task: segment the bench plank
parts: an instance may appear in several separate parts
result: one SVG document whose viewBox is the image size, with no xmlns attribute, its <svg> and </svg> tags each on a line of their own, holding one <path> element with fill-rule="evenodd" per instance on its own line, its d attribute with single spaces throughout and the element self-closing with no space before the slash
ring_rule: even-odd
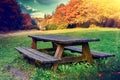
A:
<svg viewBox="0 0 120 80">
<path fill-rule="evenodd" d="M 91 53 L 94 58 L 101 58 L 114 57 L 115 55 L 114 54 L 110 54 L 102 52 L 95 51 L 91 50 Z M 66 50 L 70 50 L 76 52 L 82 53 L 82 49 L 80 48 L 78 48 L 74 46 L 69 46 L 65 47 Z"/>
<path fill-rule="evenodd" d="M 44 53 L 38 51 L 34 49 L 26 47 L 16 47 L 15 49 L 26 56 L 33 59 L 40 61 L 42 63 L 52 63 L 60 61 L 61 60 L 53 56 L 48 55 Z"/>
<path fill-rule="evenodd" d="M 37 51 L 37 50 L 26 47 L 23 48 L 37 55 L 47 59 L 49 60 L 53 60 L 53 61 L 57 59 L 58 61 L 58 58 L 51 56 L 42 52 Z M 41 54 L 38 53 L 43 53 Z"/>
<path fill-rule="evenodd" d="M 41 62 L 45 61 L 45 58 L 40 57 L 40 58 L 32 53 L 28 51 L 23 48 L 19 47 L 15 48 L 21 53 L 30 58 L 38 60 L 38 61 L 41 60 Z"/>
</svg>

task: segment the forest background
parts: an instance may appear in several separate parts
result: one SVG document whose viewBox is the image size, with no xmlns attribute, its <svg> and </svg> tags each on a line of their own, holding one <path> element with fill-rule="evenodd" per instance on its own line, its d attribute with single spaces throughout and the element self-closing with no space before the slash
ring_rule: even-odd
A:
<svg viewBox="0 0 120 80">
<path fill-rule="evenodd" d="M 119 28 L 120 26 L 120 9 L 119 5 L 120 1 L 118 0 L 99 0 L 101 1 L 95 0 L 71 0 L 67 3 L 62 3 L 56 7 L 56 9 L 51 14 L 47 13 L 42 16 L 43 17 L 34 17 L 28 13 L 23 12 L 23 8 L 21 3 L 19 2 L 23 0 L 6 0 L 4 1 L 0 1 L 0 11 L 1 15 L 0 20 L 0 31 L 7 31 L 16 30 L 27 29 L 31 29 L 36 28 L 42 30 L 58 29 L 73 28 L 78 27 L 83 28 L 96 27 L 110 27 Z M 33 9 L 31 11 L 35 12 L 35 9 Z M 27 12 L 30 12 L 30 10 L 29 11 Z M 40 16 L 40 14 L 38 15 Z"/>
</svg>

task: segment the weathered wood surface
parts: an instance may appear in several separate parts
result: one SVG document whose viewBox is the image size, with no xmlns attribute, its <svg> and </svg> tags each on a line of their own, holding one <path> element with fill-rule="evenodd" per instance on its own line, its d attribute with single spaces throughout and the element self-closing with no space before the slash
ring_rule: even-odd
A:
<svg viewBox="0 0 120 80">
<path fill-rule="evenodd" d="M 94 58 L 101 58 L 114 57 L 116 55 L 112 54 L 101 52 L 91 50 L 91 53 Z M 74 46 L 69 46 L 65 47 L 66 50 L 70 50 L 74 52 L 77 52 L 82 53 L 82 49 L 80 48 L 78 48 Z"/>
<path fill-rule="evenodd" d="M 62 59 L 59 59 L 53 56 L 48 55 L 44 53 L 38 51 L 34 49 L 26 47 L 16 47 L 15 49 L 24 55 L 30 58 L 41 62 L 42 63 L 54 63 L 60 61 Z"/>
<path fill-rule="evenodd" d="M 37 41 L 33 39 L 32 38 L 32 43 L 31 48 L 33 49 L 37 49 Z"/>
<path fill-rule="evenodd" d="M 62 63 L 71 62 L 75 62 L 84 61 L 84 60 L 81 56 L 75 57 L 77 56 L 73 57 L 63 57 L 61 61 L 59 62 Z"/>
<path fill-rule="evenodd" d="M 83 45 L 82 43 L 82 58 L 91 64 L 95 63 L 94 62 L 94 61 L 91 54 L 90 50 L 89 45 L 88 43 L 84 43 Z"/>
<path fill-rule="evenodd" d="M 74 45 L 79 44 L 77 45 L 82 44 L 85 42 L 99 41 L 99 39 L 95 38 L 85 38 L 71 37 L 58 35 L 48 34 L 50 35 L 29 35 L 30 38 L 31 36 L 31 38 L 36 40 L 37 41 L 49 41 L 59 44 L 68 45 L 72 45 L 73 44 Z"/>
<path fill-rule="evenodd" d="M 64 46 L 60 45 L 57 44 L 57 48 L 55 53 L 54 56 L 60 59 L 61 59 L 63 51 L 64 51 Z M 53 68 L 55 72 L 58 66 L 58 63 L 54 63 Z"/>
</svg>

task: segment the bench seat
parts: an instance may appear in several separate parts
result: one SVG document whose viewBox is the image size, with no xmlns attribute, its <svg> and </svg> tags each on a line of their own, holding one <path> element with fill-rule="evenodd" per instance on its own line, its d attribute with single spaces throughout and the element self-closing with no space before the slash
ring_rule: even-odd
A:
<svg viewBox="0 0 120 80">
<path fill-rule="evenodd" d="M 25 47 L 16 47 L 15 49 L 19 52 L 28 57 L 35 60 L 39 61 L 41 63 L 54 63 L 60 61 L 60 59 L 56 58 L 56 57 L 48 55 L 48 54 L 43 53 L 31 48 Z"/>
<path fill-rule="evenodd" d="M 102 52 L 95 51 L 91 50 L 91 55 L 92 53 L 93 58 L 101 58 L 114 57 L 115 55 L 114 54 L 110 54 Z M 69 46 L 65 47 L 66 50 L 70 50 L 70 51 L 82 53 L 82 49 L 80 48 L 78 48 L 74 46 Z"/>
</svg>

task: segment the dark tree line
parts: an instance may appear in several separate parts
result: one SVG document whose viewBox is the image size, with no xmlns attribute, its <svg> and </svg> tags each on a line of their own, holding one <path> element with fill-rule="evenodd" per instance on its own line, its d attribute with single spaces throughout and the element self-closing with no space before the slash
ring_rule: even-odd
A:
<svg viewBox="0 0 120 80">
<path fill-rule="evenodd" d="M 22 25 L 22 20 L 21 11 L 19 6 L 17 2 L 15 1 L 17 0 L 0 0 L 0 31 L 6 31 L 17 30 L 21 29 Z"/>
</svg>

